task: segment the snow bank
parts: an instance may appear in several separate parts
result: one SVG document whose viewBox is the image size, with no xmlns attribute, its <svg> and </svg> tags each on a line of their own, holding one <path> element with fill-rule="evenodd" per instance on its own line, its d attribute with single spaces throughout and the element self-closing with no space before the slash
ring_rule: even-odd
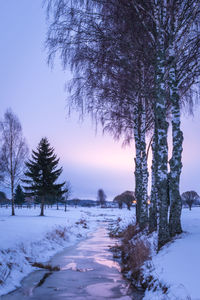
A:
<svg viewBox="0 0 200 300">
<path fill-rule="evenodd" d="M 189 209 L 183 209 L 182 214 L 182 221 L 183 233 L 165 246 L 163 248 L 157 255 L 156 250 L 156 244 L 157 235 L 155 234 L 148 235 L 148 241 L 151 245 L 152 255 L 152 260 L 145 263 L 143 267 L 144 281 L 149 283 L 150 289 L 145 292 L 144 300 L 200 300 L 200 286 L 199 282 L 200 274 L 200 208 L 195 207 L 190 212 Z M 112 232 L 117 234 L 124 230 L 129 224 L 134 222 L 134 219 L 131 215 L 124 218 L 122 218 L 112 224 Z"/>
<path fill-rule="evenodd" d="M 128 222 L 133 216 L 133 211 L 114 209 L 88 208 L 73 208 L 69 207 L 65 213 L 63 209 L 56 210 L 55 208 L 45 210 L 45 217 L 39 217 L 39 208 L 25 209 L 16 209 L 16 216 L 10 216 L 10 209 L 0 208 L 0 295 L 7 293 L 19 286 L 22 278 L 35 269 L 30 264 L 36 262 L 46 262 L 56 253 L 63 250 L 63 248 L 73 245 L 82 238 L 86 238 L 88 233 L 95 230 L 100 221 L 111 221 L 120 218 Z M 87 228 L 84 225 L 80 220 L 86 220 Z"/>
<path fill-rule="evenodd" d="M 200 208 L 193 208 L 191 212 L 187 209 L 183 209 L 182 216 L 182 224 L 184 232 L 180 237 L 167 245 L 157 254 L 153 255 L 151 266 L 146 267 L 144 270 L 145 276 L 153 275 L 155 281 L 156 291 L 146 291 L 144 300 L 168 300 L 166 299 L 175 300 L 200 300 L 200 287 L 199 283 L 200 273 Z M 164 296 L 159 287 L 159 282 L 163 287 L 167 286 L 168 290 Z"/>
</svg>

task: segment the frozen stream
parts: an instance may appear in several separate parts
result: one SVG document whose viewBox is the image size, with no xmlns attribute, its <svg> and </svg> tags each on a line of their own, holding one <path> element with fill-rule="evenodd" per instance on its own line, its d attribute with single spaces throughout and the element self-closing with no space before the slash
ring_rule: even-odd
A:
<svg viewBox="0 0 200 300">
<path fill-rule="evenodd" d="M 47 270 L 39 270 L 32 273 L 22 281 L 22 287 L 7 295 L 0 297 L 3 300 L 19 300 L 23 299 L 40 300 L 61 300 L 68 299 L 83 300 L 118 299 L 125 300 L 136 299 L 134 300 L 142 299 L 142 296 L 130 290 L 128 282 L 121 276 L 119 264 L 113 260 L 111 251 L 109 251 L 109 246 L 113 246 L 116 241 L 108 236 L 108 234 L 104 224 L 87 239 L 72 247 L 67 248 L 60 253 L 56 255 L 51 259 L 50 264 L 54 266 L 60 266 L 61 270 L 59 271 L 50 272 Z M 42 278 L 45 279 L 40 282 Z"/>
</svg>

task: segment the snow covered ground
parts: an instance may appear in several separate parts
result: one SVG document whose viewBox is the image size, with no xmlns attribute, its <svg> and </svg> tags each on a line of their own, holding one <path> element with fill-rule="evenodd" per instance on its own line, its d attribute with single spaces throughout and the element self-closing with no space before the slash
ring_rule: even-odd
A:
<svg viewBox="0 0 200 300">
<path fill-rule="evenodd" d="M 39 208 L 35 209 L 16 209 L 16 217 L 10 217 L 10 209 L 0 208 L 0 295 L 7 293 L 20 285 L 20 281 L 29 273 L 34 270 L 31 264 L 33 262 L 46 262 L 56 253 L 84 238 L 98 227 L 99 221 L 123 219 L 116 226 L 120 226 L 120 230 L 124 228 L 133 220 L 134 214 L 134 210 L 129 211 L 125 209 L 78 208 L 69 207 L 65 213 L 63 209 L 49 208 L 45 212 L 46 217 L 39 217 Z M 200 208 L 193 208 L 191 212 L 187 209 L 183 209 L 182 218 L 182 222 L 184 233 L 177 239 L 165 246 L 158 254 L 154 254 L 151 263 L 151 267 L 146 267 L 144 272 L 147 277 L 150 273 L 154 277 L 155 281 L 156 291 L 146 291 L 144 300 L 200 300 L 200 286 L 199 282 L 200 274 Z M 158 287 L 160 283 L 168 288 L 168 292 L 164 295 Z M 80 220 L 86 220 L 87 227 Z"/>
<path fill-rule="evenodd" d="M 100 221 L 122 219 L 121 226 L 124 227 L 130 222 L 134 214 L 134 210 L 130 211 L 126 209 L 118 210 L 120 209 L 82 208 L 78 207 L 76 208 L 68 207 L 66 212 L 62 209 L 56 210 L 56 208 L 47 208 L 45 211 L 45 217 L 39 217 L 39 208 L 35 209 L 30 209 L 26 208 L 20 209 L 16 208 L 16 216 L 10 216 L 11 210 L 4 208 L 0 208 L 0 295 L 7 293 L 19 286 L 22 278 L 35 269 L 30 263 L 37 262 L 46 262 L 56 253 L 60 251 L 65 247 L 71 246 L 77 242 L 82 238 L 86 238 L 89 233 L 96 229 Z M 86 220 L 87 227 L 84 225 Z"/>
<path fill-rule="evenodd" d="M 160 290 L 154 292 L 150 291 L 146 291 L 144 299 L 147 300 L 186 300 L 200 300 L 200 208 L 192 208 L 192 212 L 187 209 L 183 209 L 182 216 L 182 224 L 184 232 L 179 238 L 174 240 L 174 242 L 170 243 L 161 250 L 158 254 L 153 256 L 151 269 L 147 268 L 145 270 L 146 275 L 150 274 L 162 284 L 168 287 L 168 291 L 166 295 L 163 295 Z"/>
</svg>

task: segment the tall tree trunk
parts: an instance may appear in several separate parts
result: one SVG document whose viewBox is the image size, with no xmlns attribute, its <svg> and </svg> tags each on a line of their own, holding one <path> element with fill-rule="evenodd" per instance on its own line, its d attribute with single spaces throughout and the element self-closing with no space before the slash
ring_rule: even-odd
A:
<svg viewBox="0 0 200 300">
<path fill-rule="evenodd" d="M 141 153 L 141 174 L 142 178 L 141 193 L 141 207 L 139 223 L 141 229 L 142 229 L 147 226 L 148 218 L 148 211 L 147 207 L 148 193 L 147 195 L 148 187 L 148 169 L 147 164 L 146 145 L 146 138 L 145 140 L 146 134 L 146 114 L 145 99 L 142 99 L 141 108 L 141 139 L 140 143 Z"/>
<path fill-rule="evenodd" d="M 176 11 L 173 10 L 170 17 L 169 28 L 170 35 L 169 38 L 169 47 L 168 58 L 170 63 L 169 78 L 169 85 L 170 99 L 172 110 L 172 145 L 173 143 L 172 152 L 172 156 L 169 163 L 170 164 L 169 185 L 170 207 L 170 214 L 169 223 L 170 235 L 173 236 L 182 232 L 181 221 L 181 214 L 182 206 L 180 192 L 180 178 L 182 167 L 182 154 L 183 134 L 180 128 L 181 123 L 180 118 L 180 102 L 178 90 L 178 85 L 176 71 L 177 64 L 176 59 L 176 43 L 174 33 L 178 25 L 177 24 Z"/>
<path fill-rule="evenodd" d="M 170 210 L 169 227 L 171 236 L 182 233 L 181 220 L 181 215 L 182 205 L 180 193 L 180 178 L 182 167 L 182 152 L 183 134 L 180 128 L 181 123 L 180 118 L 180 110 L 179 97 L 177 88 L 176 75 L 176 70 L 173 65 L 170 71 L 170 98 L 172 106 L 172 140 L 173 144 L 172 153 L 172 157 L 170 160 L 169 189 L 170 201 Z"/>
<path fill-rule="evenodd" d="M 161 98 L 160 96 L 156 104 L 156 108 L 157 112 L 156 121 L 158 124 L 158 133 L 157 156 L 157 165 L 156 182 L 159 204 L 158 202 L 159 208 L 159 213 L 158 236 L 158 250 L 166 243 L 170 240 L 168 221 L 168 205 L 169 201 L 168 196 L 168 166 L 167 168 L 168 160 L 168 147 L 167 140 L 168 124 L 166 120 L 165 113 L 165 109 L 161 106 L 163 106 L 162 96 Z"/>
<path fill-rule="evenodd" d="M 45 198 L 43 195 L 41 198 L 41 211 L 40 216 L 44 216 L 44 208 Z"/>
<path fill-rule="evenodd" d="M 156 91 L 157 95 L 155 105 L 155 125 L 157 136 L 157 149 L 155 150 L 157 153 L 157 163 L 156 184 L 157 188 L 159 205 L 158 242 L 158 249 L 159 249 L 170 240 L 169 228 L 168 221 L 168 144 L 167 139 L 168 127 L 168 123 L 166 120 L 166 96 L 164 74 L 165 76 L 165 42 L 165 36 L 164 25 L 166 18 L 166 5 L 165 0 L 161 1 L 155 1 L 155 14 L 157 37 L 157 52 L 156 83 Z"/>
<path fill-rule="evenodd" d="M 14 175 L 13 158 L 13 131 L 11 126 L 10 133 L 10 174 L 11 190 L 11 194 L 12 200 L 11 198 L 12 205 L 11 203 L 12 207 L 12 210 L 11 215 L 13 216 L 15 215 L 14 198 Z M 12 127 L 12 124 L 11 125 Z"/>
<path fill-rule="evenodd" d="M 14 216 L 15 214 L 14 199 L 14 185 L 12 179 L 11 180 L 11 193 L 12 201 L 11 199 L 12 205 L 12 211 L 11 215 Z"/>
<path fill-rule="evenodd" d="M 149 231 L 152 232 L 157 230 L 157 194 L 156 179 L 157 167 L 157 163 L 156 150 L 155 152 L 156 147 L 156 143 L 157 143 L 156 139 L 157 135 L 156 132 L 154 132 L 154 136 L 152 144 L 152 165 L 151 170 L 152 168 L 151 175 L 151 197 L 149 215 Z M 156 127 L 155 129 L 154 131 L 156 131 Z"/>
<path fill-rule="evenodd" d="M 139 117 L 140 119 L 139 113 L 139 109 L 137 104 L 134 111 L 134 136 L 136 153 L 135 162 L 135 188 L 136 206 L 136 221 L 138 224 L 140 219 L 141 205 L 142 199 L 141 199 L 142 179 L 141 160 L 141 141 L 140 126 Z"/>
</svg>

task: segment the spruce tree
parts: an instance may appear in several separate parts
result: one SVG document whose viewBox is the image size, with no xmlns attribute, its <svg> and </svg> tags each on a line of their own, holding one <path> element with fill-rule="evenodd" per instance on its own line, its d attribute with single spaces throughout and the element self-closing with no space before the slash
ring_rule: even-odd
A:
<svg viewBox="0 0 200 300">
<path fill-rule="evenodd" d="M 58 184 L 56 182 L 62 172 L 62 167 L 58 168 L 59 159 L 54 152 L 54 148 L 50 147 L 50 144 L 47 138 L 42 138 L 38 146 L 36 151 L 32 150 L 32 158 L 26 162 L 27 171 L 25 173 L 26 179 L 22 180 L 27 185 L 23 187 L 27 191 L 26 194 L 30 196 L 36 196 L 40 199 L 41 205 L 41 211 L 40 216 L 44 216 L 44 205 L 46 200 L 51 196 L 56 196 L 61 195 L 67 191 L 61 188 L 65 185 L 65 182 Z"/>
<path fill-rule="evenodd" d="M 22 204 L 25 202 L 25 195 L 19 183 L 16 189 L 15 188 L 15 193 L 14 200 L 15 204 L 21 205 Z"/>
</svg>

